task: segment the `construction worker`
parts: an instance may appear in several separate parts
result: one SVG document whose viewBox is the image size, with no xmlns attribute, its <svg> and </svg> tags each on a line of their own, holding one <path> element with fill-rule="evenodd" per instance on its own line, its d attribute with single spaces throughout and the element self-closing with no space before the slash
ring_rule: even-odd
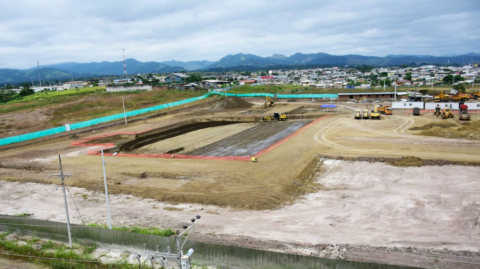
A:
<svg viewBox="0 0 480 269">
<path fill-rule="evenodd" d="M 462 113 L 462 111 L 467 112 L 468 108 L 468 106 L 463 103 L 460 105 L 460 113 Z"/>
</svg>

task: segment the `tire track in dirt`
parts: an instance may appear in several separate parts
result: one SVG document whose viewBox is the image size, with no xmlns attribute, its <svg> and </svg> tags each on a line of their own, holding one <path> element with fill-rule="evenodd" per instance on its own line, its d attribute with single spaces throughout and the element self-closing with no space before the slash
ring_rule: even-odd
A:
<svg viewBox="0 0 480 269">
<path fill-rule="evenodd" d="M 388 150 L 376 149 L 360 149 L 344 145 L 338 144 L 328 139 L 328 135 L 332 133 L 336 129 L 341 129 L 346 127 L 337 127 L 341 124 L 350 119 L 345 117 L 343 120 L 335 121 L 325 126 L 318 131 L 313 137 L 316 142 L 322 144 L 329 146 L 333 148 L 348 151 L 358 152 L 365 153 L 380 153 L 388 155 L 403 156 L 411 156 L 437 158 L 445 158 L 447 159 L 452 158 L 471 159 L 473 155 L 459 154 L 454 154 L 450 153 L 446 154 L 438 153 L 416 152 L 405 152 L 399 153 Z M 402 130 L 407 129 L 414 121 L 405 120 L 398 129 L 403 128 Z M 349 126 L 361 131 L 365 131 L 378 132 L 374 130 L 360 128 L 354 124 L 350 124 Z M 412 137 L 413 135 L 397 133 L 394 135 L 389 135 L 392 137 Z M 389 133 L 380 133 L 384 135 Z"/>
</svg>

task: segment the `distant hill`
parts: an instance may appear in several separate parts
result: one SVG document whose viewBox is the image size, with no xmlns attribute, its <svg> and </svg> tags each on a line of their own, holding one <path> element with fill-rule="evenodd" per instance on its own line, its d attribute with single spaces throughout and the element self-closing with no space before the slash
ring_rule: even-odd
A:
<svg viewBox="0 0 480 269">
<path fill-rule="evenodd" d="M 38 82 L 38 71 L 35 69 L 26 70 L 6 69 L 0 69 L 0 84 L 15 84 L 24 82 L 27 83 L 31 83 L 31 81 Z M 53 68 L 41 68 L 40 70 L 42 81 L 49 81 L 71 79 L 71 74 L 67 72 L 58 70 Z"/>
<path fill-rule="evenodd" d="M 480 63 L 480 54 L 470 53 L 463 55 L 438 57 L 426 55 L 389 55 L 385 57 L 354 55 L 333 55 L 325 53 L 313 53 L 309 54 L 297 53 L 290 56 L 279 54 L 274 54 L 268 57 L 240 53 L 233 55 L 228 55 L 215 62 L 205 61 L 192 61 L 184 62 L 180 61 L 148 62 L 141 62 L 131 58 L 126 60 L 128 74 L 131 75 L 151 73 L 164 74 L 168 73 L 197 70 L 202 71 L 227 71 L 234 70 L 251 71 L 263 69 L 308 68 L 319 66 L 369 65 L 378 67 L 387 66 L 398 66 L 404 64 L 431 64 L 444 65 L 448 63 L 456 64 Z M 81 63 L 71 62 L 42 66 L 41 73 L 43 81 L 63 80 L 71 78 L 82 78 L 108 75 L 123 76 L 123 65 L 122 61 L 110 62 L 103 62 Z M 0 69 L 0 84 L 16 84 L 25 82 L 38 81 L 37 69 L 34 67 L 28 70 Z"/>
<path fill-rule="evenodd" d="M 196 70 L 201 69 L 213 63 L 214 62 L 204 60 L 202 61 L 190 61 L 186 62 L 171 60 L 173 61 L 165 61 L 161 63 L 170 66 L 174 66 L 181 67 L 188 71 L 192 71 Z"/>
<path fill-rule="evenodd" d="M 262 57 L 250 54 L 241 54 L 228 55 L 216 62 L 204 68 L 204 70 L 236 69 L 233 67 L 244 67 L 240 69 L 250 66 L 259 68 L 272 66 L 305 65 L 313 66 L 317 65 L 321 66 L 328 65 L 361 65 L 384 66 L 392 66 L 406 64 L 448 64 L 446 63 L 466 64 L 474 62 L 480 62 L 480 55 L 473 53 L 462 55 L 447 57 L 440 57 L 425 55 L 389 55 L 385 57 L 354 55 L 348 55 L 340 56 L 323 53 L 306 54 L 298 53 L 292 55 L 288 57 L 281 55 L 275 54 L 269 57 Z"/>
<path fill-rule="evenodd" d="M 105 62 L 79 63 L 72 62 L 48 65 L 46 67 L 54 68 L 59 70 L 77 74 L 83 76 L 91 76 L 114 75 L 123 75 L 123 62 L 119 61 L 115 62 Z M 126 59 L 127 71 L 128 74 L 160 73 L 164 73 L 186 71 L 185 69 L 181 67 L 168 65 L 156 62 L 141 62 L 134 59 Z"/>
</svg>

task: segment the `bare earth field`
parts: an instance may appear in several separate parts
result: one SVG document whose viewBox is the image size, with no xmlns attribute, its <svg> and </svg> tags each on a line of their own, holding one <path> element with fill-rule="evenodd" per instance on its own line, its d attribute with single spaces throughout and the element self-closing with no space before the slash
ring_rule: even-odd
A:
<svg viewBox="0 0 480 269">
<path fill-rule="evenodd" d="M 331 114 L 271 151 L 259 157 L 257 162 L 118 157 L 109 158 L 106 166 L 114 225 L 159 226 L 177 228 L 194 213 L 203 215 L 200 232 L 195 239 L 210 242 L 321 256 L 327 244 L 346 246 L 346 259 L 443 268 L 457 268 L 451 260 L 463 259 L 462 268 L 478 268 L 480 244 L 480 197 L 479 166 L 446 165 L 442 166 L 397 167 L 382 163 L 336 160 L 335 157 L 413 157 L 475 163 L 480 161 L 480 141 L 473 138 L 447 138 L 418 135 L 421 131 L 409 129 L 443 121 L 429 114 L 414 117 L 398 111 L 392 116 L 381 116 L 381 120 L 353 120 L 353 109 L 364 109 L 365 105 L 343 104 L 338 114 Z M 0 214 L 21 214 L 37 200 L 44 199 L 28 210 L 36 218 L 65 221 L 61 192 L 52 190 L 60 182 L 55 178 L 48 178 L 49 174 L 58 173 L 58 154 L 62 155 L 64 171 L 73 175 L 67 182 L 85 222 L 106 224 L 101 157 L 88 155 L 87 151 L 99 147 L 74 147 L 69 144 L 80 138 L 123 130 L 139 132 L 146 129 L 163 127 L 193 119 L 201 120 L 250 119 L 277 112 L 299 111 L 319 117 L 326 113 L 310 108 L 321 104 L 311 102 L 279 104 L 278 108 L 265 109 L 261 104 L 248 109 L 214 110 L 202 109 L 112 128 L 71 138 L 67 137 L 0 152 Z M 305 124 L 306 121 L 289 120 L 285 122 L 244 123 L 204 129 L 181 135 L 137 149 L 144 152 L 183 147 L 196 154 L 215 155 L 219 148 L 240 143 L 236 147 L 246 149 L 256 141 L 262 143 L 279 133 L 263 136 L 268 128 L 276 128 L 282 124 Z M 414 247 L 417 254 L 430 255 L 432 251 L 443 251 L 443 259 L 434 263 L 433 258 L 408 259 L 393 250 L 388 253 L 381 247 L 406 249 Z M 74 223 L 81 223 L 77 213 L 73 212 Z M 472 123 L 480 120 L 480 115 L 472 114 Z M 459 129 L 463 127 L 456 117 L 453 121 Z M 249 134 L 238 139 L 241 132 Z M 333 157 L 324 159 L 319 155 Z"/>
</svg>

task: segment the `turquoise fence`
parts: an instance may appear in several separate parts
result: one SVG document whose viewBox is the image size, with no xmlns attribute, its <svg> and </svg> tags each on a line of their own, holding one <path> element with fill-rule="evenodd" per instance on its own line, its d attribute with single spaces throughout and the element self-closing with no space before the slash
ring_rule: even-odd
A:
<svg viewBox="0 0 480 269">
<path fill-rule="evenodd" d="M 296 99 L 294 98 L 305 99 L 334 99 L 338 98 L 338 94 L 282 94 L 260 93 L 238 94 L 231 93 L 213 92 L 211 94 L 225 95 L 227 96 L 248 97 L 264 97 L 268 96 L 278 98 L 291 98 Z"/>
<path fill-rule="evenodd" d="M 137 110 L 126 112 L 126 116 L 129 117 L 135 116 L 146 113 L 186 104 L 207 98 L 212 95 L 221 95 L 243 97 L 264 97 L 268 96 L 278 98 L 298 98 L 313 99 L 338 98 L 338 94 L 281 94 L 259 93 L 238 94 L 215 92 L 211 92 L 211 93 L 201 96 L 178 101 Z M 0 139 L 0 146 L 16 143 L 65 132 L 66 130 L 64 125 L 60 127 L 44 130 L 26 134 Z M 121 113 L 76 123 L 70 125 L 71 130 L 83 128 L 123 118 L 125 114 Z"/>
</svg>

